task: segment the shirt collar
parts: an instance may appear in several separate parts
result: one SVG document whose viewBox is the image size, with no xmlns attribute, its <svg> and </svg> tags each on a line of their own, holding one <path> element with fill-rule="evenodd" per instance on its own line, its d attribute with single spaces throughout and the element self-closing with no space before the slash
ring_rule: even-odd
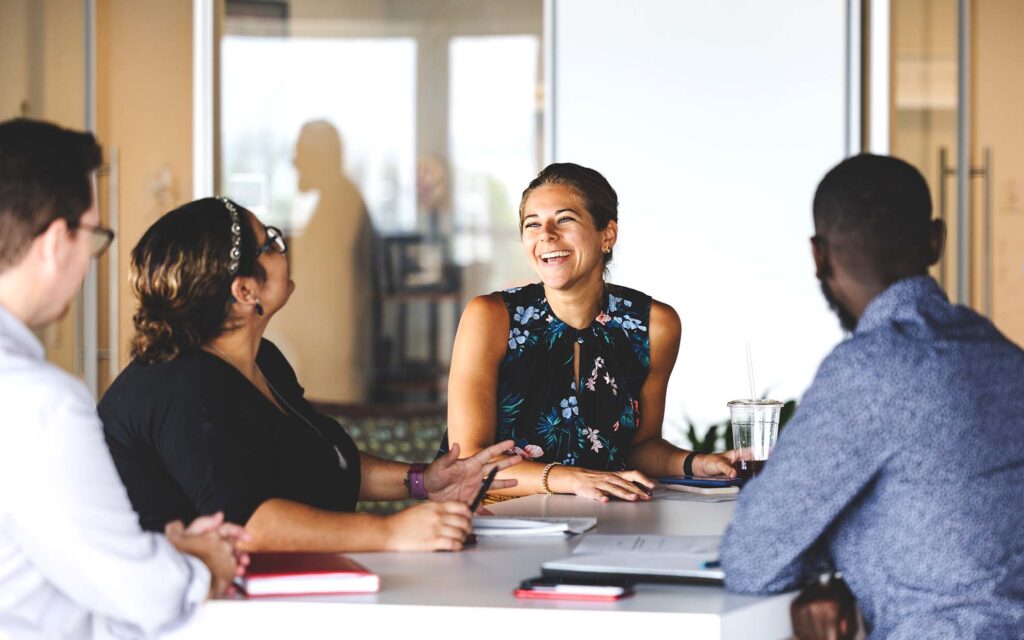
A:
<svg viewBox="0 0 1024 640">
<path fill-rule="evenodd" d="M 35 360 L 43 360 L 45 356 L 45 350 L 43 345 L 33 332 L 3 306 L 0 304 L 0 350 L 26 356 Z"/>
<path fill-rule="evenodd" d="M 948 304 L 947 297 L 935 280 L 929 276 L 915 276 L 897 281 L 875 297 L 867 306 L 858 323 L 855 333 L 867 332 L 885 324 L 894 319 L 915 317 L 919 315 L 919 301 L 930 299 Z"/>
</svg>

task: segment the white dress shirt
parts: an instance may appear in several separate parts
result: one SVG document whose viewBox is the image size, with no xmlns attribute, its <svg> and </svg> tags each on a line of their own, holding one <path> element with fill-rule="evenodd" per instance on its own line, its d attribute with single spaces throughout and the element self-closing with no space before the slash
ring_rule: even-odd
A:
<svg viewBox="0 0 1024 640">
<path fill-rule="evenodd" d="M 143 532 L 105 444 L 93 400 L 83 383 L 45 361 L 43 346 L 27 327 L 0 305 L 0 638 L 150 637 L 184 622 L 209 591 L 210 573 L 202 562 L 176 551 L 164 536 Z"/>
</svg>

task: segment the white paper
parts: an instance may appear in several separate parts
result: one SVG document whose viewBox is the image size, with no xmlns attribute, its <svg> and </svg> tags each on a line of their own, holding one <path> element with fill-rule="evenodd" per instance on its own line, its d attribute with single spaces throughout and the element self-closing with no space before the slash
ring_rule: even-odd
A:
<svg viewBox="0 0 1024 640">
<path fill-rule="evenodd" d="M 662 555 L 627 552 L 594 555 L 573 555 L 565 558 L 544 562 L 541 568 L 546 572 L 556 572 L 591 573 L 601 575 L 658 576 L 665 577 L 722 580 L 725 575 L 720 568 L 706 569 L 704 563 L 715 558 L 713 554 L 699 554 L 671 553 Z"/>
<path fill-rule="evenodd" d="M 474 516 L 473 521 L 473 532 L 480 536 L 519 536 L 552 535 L 567 533 L 575 534 L 582 533 L 594 527 L 598 520 L 593 517 L 520 517 L 515 518 L 492 516 Z"/>
<path fill-rule="evenodd" d="M 678 554 L 708 556 L 716 556 L 721 536 L 669 536 L 647 535 L 612 535 L 590 534 L 582 539 L 572 553 L 577 554 L 614 554 L 629 553 Z"/>
</svg>

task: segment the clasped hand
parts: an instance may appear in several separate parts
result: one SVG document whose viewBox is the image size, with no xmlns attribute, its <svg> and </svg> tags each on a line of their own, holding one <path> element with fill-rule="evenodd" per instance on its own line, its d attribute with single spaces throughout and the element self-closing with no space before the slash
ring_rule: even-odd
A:
<svg viewBox="0 0 1024 640">
<path fill-rule="evenodd" d="M 229 593 L 234 579 L 243 575 L 249 562 L 248 554 L 239 549 L 239 544 L 248 541 L 250 537 L 243 527 L 224 521 L 223 513 L 219 512 L 211 515 L 196 517 L 186 530 L 180 519 L 169 523 L 165 526 L 165 534 L 168 540 L 178 551 L 192 555 L 204 562 L 211 573 L 210 598 L 222 597 Z"/>
</svg>

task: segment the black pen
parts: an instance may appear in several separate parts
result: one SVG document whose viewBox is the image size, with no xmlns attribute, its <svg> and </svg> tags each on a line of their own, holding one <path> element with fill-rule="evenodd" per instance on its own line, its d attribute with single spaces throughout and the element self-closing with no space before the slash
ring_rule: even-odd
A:
<svg viewBox="0 0 1024 640">
<path fill-rule="evenodd" d="M 653 491 L 648 487 L 642 483 L 638 481 L 632 481 L 635 486 L 644 492 L 648 496 L 653 496 Z"/>
<path fill-rule="evenodd" d="M 495 478 L 498 471 L 498 467 L 494 466 L 487 476 L 483 480 L 479 491 L 469 507 L 471 514 L 475 513 L 480 506 L 487 492 L 491 486 Z"/>
</svg>

